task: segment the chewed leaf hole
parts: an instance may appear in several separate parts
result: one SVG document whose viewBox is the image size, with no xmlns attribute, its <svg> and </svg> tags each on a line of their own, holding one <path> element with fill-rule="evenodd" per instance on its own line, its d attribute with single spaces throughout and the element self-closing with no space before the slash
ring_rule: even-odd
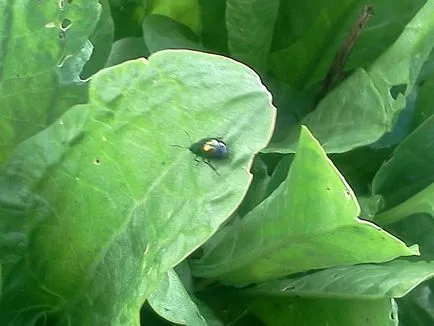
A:
<svg viewBox="0 0 434 326">
<path fill-rule="evenodd" d="M 97 157 L 94 161 L 95 166 L 96 165 L 100 165 L 100 161 Z"/>
<path fill-rule="evenodd" d="M 62 21 L 61 26 L 62 30 L 66 31 L 70 26 L 71 26 L 72 22 L 70 19 L 66 18 L 65 17 Z"/>
<path fill-rule="evenodd" d="M 405 84 L 398 84 L 400 85 L 395 85 L 391 87 L 389 92 L 390 92 L 391 97 L 395 100 L 396 100 L 399 94 L 400 94 L 404 95 L 406 91 L 407 87 L 407 85 Z"/>
<path fill-rule="evenodd" d="M 61 56 L 57 64 L 58 67 L 62 67 L 64 63 L 68 56 L 64 54 L 64 55 Z"/>
</svg>

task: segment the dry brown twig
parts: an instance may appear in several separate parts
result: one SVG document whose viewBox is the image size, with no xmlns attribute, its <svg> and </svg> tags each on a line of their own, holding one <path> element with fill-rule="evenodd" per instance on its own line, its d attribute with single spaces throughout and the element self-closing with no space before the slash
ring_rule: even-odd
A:
<svg viewBox="0 0 434 326">
<path fill-rule="evenodd" d="M 357 21 L 353 25 L 351 31 L 348 35 L 344 42 L 337 53 L 332 64 L 329 69 L 322 86 L 318 94 L 317 99 L 317 104 L 332 88 L 336 81 L 341 75 L 346 62 L 349 55 L 355 43 L 357 38 L 360 34 L 363 29 L 370 18 L 374 14 L 374 10 L 372 6 L 365 6 Z"/>
</svg>

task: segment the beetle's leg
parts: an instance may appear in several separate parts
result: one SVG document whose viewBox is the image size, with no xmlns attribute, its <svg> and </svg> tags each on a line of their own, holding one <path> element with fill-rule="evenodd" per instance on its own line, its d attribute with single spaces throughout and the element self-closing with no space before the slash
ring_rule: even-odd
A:
<svg viewBox="0 0 434 326">
<path fill-rule="evenodd" d="M 217 175 L 220 175 L 216 168 L 214 167 L 208 159 L 203 159 L 203 161 L 215 171 Z"/>
</svg>

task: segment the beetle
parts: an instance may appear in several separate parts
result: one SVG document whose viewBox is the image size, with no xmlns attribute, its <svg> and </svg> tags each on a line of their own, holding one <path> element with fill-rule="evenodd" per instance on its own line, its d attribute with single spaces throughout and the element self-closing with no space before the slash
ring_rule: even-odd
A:
<svg viewBox="0 0 434 326">
<path fill-rule="evenodd" d="M 227 146 L 221 138 L 204 138 L 192 144 L 189 148 L 190 151 L 200 157 L 206 159 L 224 159 L 228 157 L 229 153 Z"/>
<path fill-rule="evenodd" d="M 220 160 L 225 159 L 229 156 L 229 152 L 228 147 L 221 137 L 206 137 L 208 138 L 203 138 L 187 147 L 179 145 L 172 145 L 178 147 L 187 148 L 191 152 L 196 155 L 196 161 L 198 157 L 199 157 L 218 174 L 218 172 L 215 167 L 211 164 L 210 160 Z"/>
</svg>

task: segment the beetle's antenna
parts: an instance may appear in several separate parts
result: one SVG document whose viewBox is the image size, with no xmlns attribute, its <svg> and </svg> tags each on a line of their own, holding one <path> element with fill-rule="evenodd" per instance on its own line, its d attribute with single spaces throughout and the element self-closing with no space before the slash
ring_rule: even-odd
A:
<svg viewBox="0 0 434 326">
<path fill-rule="evenodd" d="M 186 146 L 175 144 L 171 144 L 171 146 L 182 148 L 184 148 L 188 149 L 188 147 Z"/>
<path fill-rule="evenodd" d="M 182 148 L 190 149 L 189 148 L 189 147 L 181 145 L 173 144 L 171 146 Z M 192 142 L 191 139 L 190 135 L 184 128 L 183 130 L 186 134 L 190 141 L 191 142 Z"/>
<path fill-rule="evenodd" d="M 175 144 L 170 145 L 173 146 L 182 148 L 186 148 L 189 149 L 188 146 L 179 145 Z M 183 129 L 188 138 L 190 142 L 191 143 L 192 143 L 190 135 L 187 131 L 188 130 Z"/>
<path fill-rule="evenodd" d="M 189 139 L 190 143 L 193 143 L 192 139 L 190 135 L 187 131 L 188 130 L 183 129 Z"/>
</svg>

